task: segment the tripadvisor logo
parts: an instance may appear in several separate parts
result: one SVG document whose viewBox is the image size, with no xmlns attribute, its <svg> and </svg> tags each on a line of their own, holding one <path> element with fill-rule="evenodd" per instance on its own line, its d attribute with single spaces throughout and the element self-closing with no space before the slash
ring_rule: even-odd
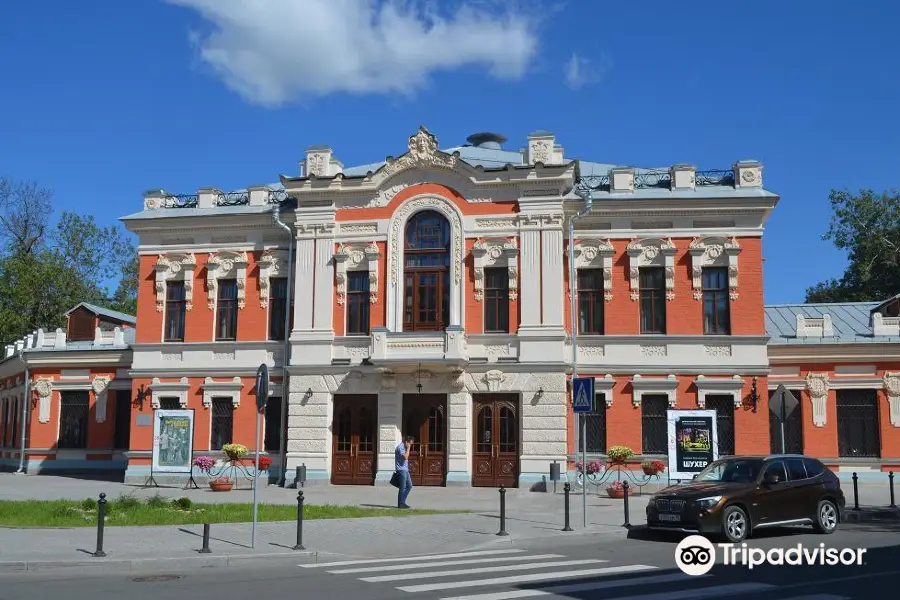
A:
<svg viewBox="0 0 900 600">
<path fill-rule="evenodd" d="M 717 554 L 721 556 L 724 565 L 742 565 L 751 569 L 765 564 L 778 566 L 785 565 L 797 566 L 804 565 L 862 565 L 866 549 L 843 548 L 845 549 L 827 548 L 823 543 L 816 547 L 805 547 L 801 544 L 788 548 L 778 548 L 767 550 L 749 547 L 745 542 L 738 546 L 730 543 L 717 544 L 719 551 L 706 537 L 694 535 L 685 538 L 677 546 L 675 552 L 675 561 L 680 570 L 688 575 L 697 576 L 707 574 L 716 562 Z"/>
</svg>

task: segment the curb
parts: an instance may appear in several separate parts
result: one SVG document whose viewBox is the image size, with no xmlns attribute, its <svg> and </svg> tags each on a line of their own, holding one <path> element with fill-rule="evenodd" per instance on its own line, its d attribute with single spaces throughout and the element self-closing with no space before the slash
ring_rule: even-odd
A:
<svg viewBox="0 0 900 600">
<path fill-rule="evenodd" d="M 891 521 L 896 521 L 900 520 L 900 508 L 890 509 L 892 508 L 871 508 L 861 507 L 859 511 L 852 508 L 845 509 L 845 521 L 849 523 L 865 523 Z"/>
<path fill-rule="evenodd" d="M 315 551 L 299 551 L 291 553 L 260 554 L 244 555 L 194 556 L 167 558 L 149 558 L 119 559 L 99 558 L 91 560 L 6 561 L 0 561 L 0 574 L 55 570 L 74 569 L 81 571 L 88 569 L 95 569 L 107 571 L 111 569 L 131 571 L 139 571 L 151 568 L 211 568 L 253 564 L 258 561 L 270 564 L 275 559 L 299 564 L 317 562 L 319 553 Z"/>
</svg>

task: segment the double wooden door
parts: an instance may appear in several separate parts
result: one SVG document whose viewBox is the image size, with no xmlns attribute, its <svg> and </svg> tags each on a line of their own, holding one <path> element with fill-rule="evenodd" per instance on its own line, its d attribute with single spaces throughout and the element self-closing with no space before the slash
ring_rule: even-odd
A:
<svg viewBox="0 0 900 600">
<path fill-rule="evenodd" d="M 334 401 L 332 467 L 332 483 L 348 485 L 373 485 L 376 473 L 377 431 L 377 395 L 336 395 Z"/>
<path fill-rule="evenodd" d="M 477 395 L 473 395 L 474 434 L 473 475 L 473 486 L 492 487 L 514 487 L 518 486 L 519 462 L 519 415 L 518 396 L 506 394 Z"/>
<path fill-rule="evenodd" d="M 414 439 L 409 458 L 410 476 L 414 486 L 441 486 L 445 484 L 447 444 L 446 396 L 439 394 L 409 394 L 403 396 L 403 421 L 404 427 L 403 436 L 412 435 Z"/>
</svg>

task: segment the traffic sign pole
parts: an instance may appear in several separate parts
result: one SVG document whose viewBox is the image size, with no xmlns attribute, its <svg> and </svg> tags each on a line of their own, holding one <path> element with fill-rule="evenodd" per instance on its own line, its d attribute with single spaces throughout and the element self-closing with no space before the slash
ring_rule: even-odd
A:
<svg viewBox="0 0 900 600">
<path fill-rule="evenodd" d="M 586 428 L 587 422 L 586 413 L 593 411 L 595 399 L 595 380 L 591 377 L 580 378 L 576 377 L 572 379 L 573 403 L 573 411 L 581 417 L 579 421 L 580 429 L 582 476 L 583 526 L 587 528 L 586 505 L 587 474 L 586 455 Z"/>
<path fill-rule="evenodd" d="M 255 461 L 253 487 L 253 507 L 251 539 L 251 548 L 255 548 L 255 542 L 258 517 L 258 490 L 261 436 L 260 431 L 261 427 L 260 423 L 262 414 L 265 408 L 268 399 L 269 381 L 269 377 L 268 366 L 264 363 L 258 368 L 256 380 L 256 408 L 257 406 L 255 425 Z"/>
</svg>

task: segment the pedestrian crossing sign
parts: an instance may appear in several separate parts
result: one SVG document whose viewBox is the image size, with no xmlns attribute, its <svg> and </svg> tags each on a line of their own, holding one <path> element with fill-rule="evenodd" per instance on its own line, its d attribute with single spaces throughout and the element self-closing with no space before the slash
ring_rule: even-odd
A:
<svg viewBox="0 0 900 600">
<path fill-rule="evenodd" d="M 577 413 L 589 412 L 593 411 L 595 393 L 594 389 L 595 379 L 591 377 L 585 377 L 583 378 L 577 378 L 573 379 L 573 411 Z"/>
</svg>

